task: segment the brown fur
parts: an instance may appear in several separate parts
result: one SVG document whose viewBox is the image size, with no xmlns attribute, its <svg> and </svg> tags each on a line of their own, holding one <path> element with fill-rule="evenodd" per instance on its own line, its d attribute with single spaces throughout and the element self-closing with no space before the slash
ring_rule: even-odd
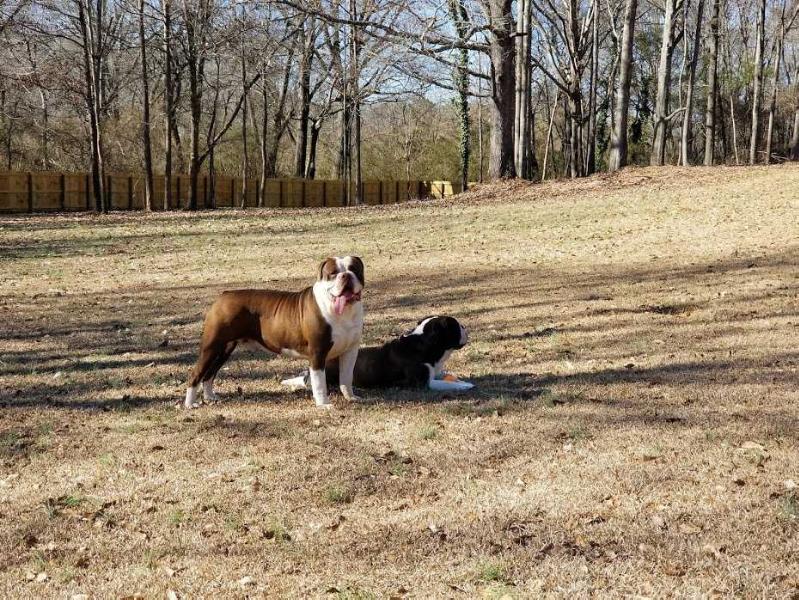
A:
<svg viewBox="0 0 799 600">
<path fill-rule="evenodd" d="M 205 319 L 199 357 L 189 380 L 189 386 L 194 387 L 200 382 L 212 379 L 227 360 L 239 342 L 255 341 L 272 352 L 279 353 L 284 349 L 293 350 L 310 360 L 312 369 L 323 368 L 327 354 L 332 346 L 330 326 L 326 323 L 315 301 L 312 288 L 308 287 L 299 292 L 286 292 L 267 290 L 235 290 L 222 293 L 209 310 Z"/>
</svg>

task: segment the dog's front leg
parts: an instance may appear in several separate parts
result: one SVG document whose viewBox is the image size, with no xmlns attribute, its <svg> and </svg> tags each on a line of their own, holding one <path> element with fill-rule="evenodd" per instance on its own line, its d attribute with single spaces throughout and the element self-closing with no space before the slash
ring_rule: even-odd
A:
<svg viewBox="0 0 799 600">
<path fill-rule="evenodd" d="M 329 401 L 325 369 L 325 364 L 327 353 L 318 352 L 312 357 L 310 368 L 310 377 L 312 393 L 316 404 L 318 408 L 323 408 L 327 409 L 332 408 Z"/>
<path fill-rule="evenodd" d="M 339 358 L 339 382 L 342 395 L 349 401 L 356 401 L 361 399 L 354 393 L 352 385 L 353 383 L 353 375 L 360 343 L 354 345 L 351 349 L 344 353 Z"/>
</svg>

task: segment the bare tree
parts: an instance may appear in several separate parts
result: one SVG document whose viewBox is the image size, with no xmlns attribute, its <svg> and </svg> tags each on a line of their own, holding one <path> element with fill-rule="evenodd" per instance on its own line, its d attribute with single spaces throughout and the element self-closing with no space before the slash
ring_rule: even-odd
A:
<svg viewBox="0 0 799 600">
<path fill-rule="evenodd" d="M 613 119 L 608 166 L 609 171 L 616 171 L 627 165 L 627 127 L 629 110 L 630 88 L 632 65 L 632 51 L 637 8 L 637 0 L 626 0 L 620 57 L 619 58 L 619 82 L 616 92 L 615 107 L 613 113 Z"/>
<path fill-rule="evenodd" d="M 684 0 L 665 0 L 665 9 L 659 67 L 658 71 L 656 99 L 654 118 L 654 139 L 651 157 L 651 165 L 665 165 L 665 157 L 667 134 L 672 118 L 683 109 L 678 109 L 675 113 L 669 114 L 669 99 L 671 84 L 672 58 L 674 50 L 684 32 L 684 27 L 680 26 L 679 16 L 682 9 Z"/>
<path fill-rule="evenodd" d="M 774 52 L 774 60 L 772 86 L 768 114 L 768 121 L 766 137 L 766 141 L 765 162 L 770 164 L 772 155 L 772 148 L 774 133 L 774 126 L 777 104 L 777 98 L 785 39 L 787 33 L 791 30 L 799 15 L 799 3 L 797 3 L 791 15 L 786 19 L 785 11 L 786 7 L 785 0 L 783 0 L 780 14 L 779 29 L 775 43 Z"/>
<path fill-rule="evenodd" d="M 696 73 L 699 55 L 700 44 L 704 7 L 704 0 L 699 0 L 697 8 L 695 27 L 692 43 L 691 57 L 688 72 L 688 78 L 685 104 L 682 123 L 680 149 L 680 164 L 687 166 L 691 164 L 690 150 L 690 146 L 692 138 L 692 124 L 694 92 Z M 686 2 L 686 13 L 688 5 Z"/>
<path fill-rule="evenodd" d="M 752 120 L 750 144 L 749 157 L 749 163 L 753 165 L 757 162 L 757 151 L 759 139 L 761 105 L 763 93 L 762 91 L 763 83 L 763 59 L 765 39 L 766 0 L 759 0 L 759 9 L 757 25 L 756 45 L 755 54 L 755 68 L 752 97 Z"/>
<path fill-rule="evenodd" d="M 708 65 L 708 79 L 705 118 L 705 141 L 704 164 L 711 167 L 714 163 L 714 155 L 716 124 L 716 97 L 718 93 L 717 86 L 718 55 L 719 41 L 719 24 L 721 0 L 713 0 L 713 11 L 710 23 L 711 30 Z"/>
<path fill-rule="evenodd" d="M 461 188 L 464 192 L 468 186 L 468 176 L 471 140 L 470 141 L 471 127 L 469 107 L 469 73 L 468 69 L 469 51 L 463 46 L 457 50 L 459 54 L 457 67 L 454 72 L 454 86 L 457 92 L 455 103 L 458 122 L 459 156 L 460 165 L 459 172 L 461 183 Z M 462 44 L 466 43 L 468 16 L 465 5 L 463 0 L 449 0 L 449 8 L 458 37 Z"/>
<path fill-rule="evenodd" d="M 142 138 L 144 165 L 144 177 L 145 185 L 144 206 L 147 211 L 152 210 L 154 180 L 153 175 L 150 111 L 150 90 L 147 49 L 147 38 L 145 30 L 145 0 L 139 0 L 138 7 L 139 33 L 139 41 L 141 57 L 142 103 L 143 116 L 142 121 Z"/>
</svg>

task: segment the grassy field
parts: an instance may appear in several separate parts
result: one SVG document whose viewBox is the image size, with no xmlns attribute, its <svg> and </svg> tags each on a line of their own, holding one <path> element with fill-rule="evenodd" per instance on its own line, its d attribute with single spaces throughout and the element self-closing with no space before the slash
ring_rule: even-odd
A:
<svg viewBox="0 0 799 600">
<path fill-rule="evenodd" d="M 222 211 L 202 214 L 0 217 L 0 597 L 280 597 L 399 598 L 678 596 L 798 597 L 799 591 L 799 329 L 799 167 L 636 170 L 615 176 L 534 186 L 518 183 L 484 186 L 454 200 L 351 210 Z M 240 351 L 219 376 L 221 403 L 188 412 L 176 408 L 195 354 L 204 310 L 220 290 L 248 286 L 294 289 L 312 282 L 318 262 L 328 254 L 352 252 L 366 260 L 366 342 L 400 334 L 428 314 L 451 314 L 468 326 L 472 343 L 453 357 L 451 369 L 478 385 L 472 394 L 448 397 L 426 392 L 367 393 L 359 404 L 337 403 L 332 412 L 317 411 L 309 395 L 282 391 L 278 381 L 304 367 L 299 361 Z"/>
</svg>

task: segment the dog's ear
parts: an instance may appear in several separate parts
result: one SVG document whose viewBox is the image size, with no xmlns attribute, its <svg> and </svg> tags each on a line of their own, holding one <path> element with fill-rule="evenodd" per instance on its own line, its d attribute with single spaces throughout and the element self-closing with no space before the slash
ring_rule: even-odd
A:
<svg viewBox="0 0 799 600">
<path fill-rule="evenodd" d="M 321 262 L 319 266 L 318 273 L 318 280 L 325 280 L 329 274 L 335 271 L 335 259 L 328 257 Z"/>
<path fill-rule="evenodd" d="M 361 284 L 361 285 L 365 286 L 364 264 L 361 258 L 357 256 L 352 256 L 351 259 L 350 269 L 358 278 Z"/>
</svg>

